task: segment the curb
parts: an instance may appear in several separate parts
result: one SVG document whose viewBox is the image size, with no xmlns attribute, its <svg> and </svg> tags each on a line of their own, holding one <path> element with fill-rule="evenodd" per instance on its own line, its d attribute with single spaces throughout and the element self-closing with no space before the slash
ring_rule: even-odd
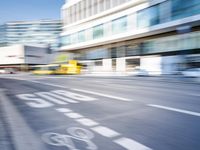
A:
<svg viewBox="0 0 200 150">
<path fill-rule="evenodd" d="M 6 98 L 5 91 L 7 90 L 3 89 L 0 89 L 0 99 L 2 103 L 3 111 L 5 115 L 7 123 L 8 123 L 8 128 L 10 129 L 10 133 L 15 150 L 44 150 L 46 149 L 42 143 L 41 143 L 37 137 L 30 128 L 17 110 L 7 97 Z"/>
</svg>

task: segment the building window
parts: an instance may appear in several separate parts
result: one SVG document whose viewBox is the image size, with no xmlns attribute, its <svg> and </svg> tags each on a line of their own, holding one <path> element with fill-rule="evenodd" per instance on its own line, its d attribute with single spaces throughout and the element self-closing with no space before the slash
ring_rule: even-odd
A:
<svg viewBox="0 0 200 150">
<path fill-rule="evenodd" d="M 61 46 L 71 45 L 69 44 L 71 44 L 70 39 L 70 35 L 65 36 L 61 37 Z"/>
<path fill-rule="evenodd" d="M 87 7 L 88 7 L 86 11 L 87 11 L 86 16 L 88 17 L 92 15 L 92 5 L 93 7 L 92 3 L 93 5 L 92 0 L 88 0 Z"/>
<path fill-rule="evenodd" d="M 99 60 L 95 61 L 95 66 L 103 66 L 103 64 L 102 60 Z"/>
<path fill-rule="evenodd" d="M 83 31 L 78 32 L 78 42 L 85 42 L 85 30 Z"/>
<path fill-rule="evenodd" d="M 92 15 L 94 15 L 98 13 L 98 5 L 99 5 L 98 1 L 94 1 L 91 3 L 93 3 L 92 7 L 93 11 Z"/>
<path fill-rule="evenodd" d="M 137 26 L 138 28 L 142 28 L 149 27 L 155 25 L 159 23 L 159 12 L 158 5 L 156 5 L 151 7 L 150 7 L 137 12 Z"/>
<path fill-rule="evenodd" d="M 96 49 L 88 51 L 86 53 L 86 58 L 89 59 L 98 59 L 107 58 L 108 57 L 108 53 L 107 49 Z"/>
<path fill-rule="evenodd" d="M 112 6 L 114 7 L 118 5 L 119 4 L 119 0 L 112 0 Z"/>
<path fill-rule="evenodd" d="M 173 20 L 182 18 L 187 17 L 194 15 L 200 14 L 200 1 L 198 0 L 171 0 L 172 6 L 172 18 Z"/>
<path fill-rule="evenodd" d="M 78 39 L 78 35 L 79 34 L 75 33 L 71 35 L 71 44 L 73 44 L 77 43 Z"/>
<path fill-rule="evenodd" d="M 111 5 L 111 0 L 105 0 L 105 10 L 106 10 L 110 9 Z"/>
<path fill-rule="evenodd" d="M 127 16 L 123 16 L 125 17 L 122 17 L 112 21 L 112 33 L 115 34 L 125 32 L 127 29 Z"/>
<path fill-rule="evenodd" d="M 86 18 L 87 8 L 86 1 L 81 1 L 82 3 L 82 14 L 81 12 L 82 16 L 82 19 Z"/>
<path fill-rule="evenodd" d="M 93 27 L 93 39 L 97 39 L 103 37 L 104 32 L 103 31 L 103 24 Z"/>
<path fill-rule="evenodd" d="M 105 0 L 100 0 L 99 3 L 99 12 L 103 12 L 104 10 L 104 8 Z"/>
</svg>

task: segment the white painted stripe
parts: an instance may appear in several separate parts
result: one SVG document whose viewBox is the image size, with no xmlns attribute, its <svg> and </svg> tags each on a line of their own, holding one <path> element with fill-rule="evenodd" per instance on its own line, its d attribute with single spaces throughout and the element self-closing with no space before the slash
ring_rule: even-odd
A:
<svg viewBox="0 0 200 150">
<path fill-rule="evenodd" d="M 101 93 L 97 92 L 90 91 L 86 90 L 78 89 L 70 89 L 72 90 L 86 93 L 91 94 L 92 94 L 96 95 L 110 98 L 123 101 L 133 101 L 133 100 L 126 98 L 115 96 Z M 62 88 L 68 89 L 68 87 L 63 86 L 49 83 L 45 83 L 37 81 L 33 81 L 25 80 L 27 81 L 41 84 L 51 86 Z"/>
<path fill-rule="evenodd" d="M 128 138 L 119 138 L 121 139 L 114 140 L 114 142 L 120 145 L 126 149 L 129 150 L 151 150 L 151 148 L 147 147 L 144 145 L 140 143 L 138 143 L 138 142 Z"/>
<path fill-rule="evenodd" d="M 180 109 L 169 107 L 159 105 L 149 104 L 147 104 L 149 105 L 147 106 L 154 107 L 167 110 L 173 111 L 177 112 L 191 115 L 200 117 L 200 113 L 186 110 Z"/>
<path fill-rule="evenodd" d="M 103 136 L 111 138 L 115 137 L 120 135 L 121 134 L 113 130 L 103 126 L 98 126 L 90 129 L 92 129 L 92 130 Z"/>
<path fill-rule="evenodd" d="M 48 83 L 41 82 L 37 81 L 33 81 L 29 80 L 31 81 L 27 80 L 25 81 L 27 81 L 35 83 L 37 83 L 45 85 L 57 87 L 62 88 L 67 88 L 67 87 L 59 85 Z"/>
<path fill-rule="evenodd" d="M 67 108 L 57 108 L 56 110 L 59 112 L 65 113 L 70 112 L 71 112 L 73 111 Z"/>
<path fill-rule="evenodd" d="M 70 118 L 77 119 L 78 118 L 82 118 L 83 116 L 77 113 L 66 113 L 64 114 Z"/>
<path fill-rule="evenodd" d="M 96 95 L 110 98 L 119 100 L 124 101 L 131 101 L 133 100 L 121 97 L 115 96 L 110 95 L 97 92 L 90 91 L 86 90 L 78 89 L 70 89 L 72 90 L 81 92 L 85 93 L 92 94 Z"/>
<path fill-rule="evenodd" d="M 185 95 L 187 93 L 187 94 L 193 96 L 200 97 L 200 94 L 196 93 L 188 93 L 186 92 Z"/>
<path fill-rule="evenodd" d="M 98 123 L 90 119 L 86 118 L 81 118 L 83 119 L 77 119 L 76 121 L 82 124 L 82 125 L 89 126 L 94 126 L 98 125 Z"/>
</svg>

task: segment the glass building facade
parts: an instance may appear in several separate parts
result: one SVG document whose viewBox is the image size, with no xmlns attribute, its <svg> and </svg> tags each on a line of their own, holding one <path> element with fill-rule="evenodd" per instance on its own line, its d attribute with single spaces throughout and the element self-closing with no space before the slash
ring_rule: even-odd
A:
<svg viewBox="0 0 200 150">
<path fill-rule="evenodd" d="M 91 17 L 95 15 L 106 11 L 112 8 L 123 4 L 132 0 L 82 0 L 77 3 L 73 5 L 69 6 L 65 9 L 64 7 L 63 12 L 63 20 L 65 25 L 72 24 L 70 23 L 75 23 L 78 21 L 83 20 L 89 17 Z"/>
<path fill-rule="evenodd" d="M 103 61 L 99 63 L 105 66 L 104 61 L 108 59 L 112 60 L 112 64 L 117 66 L 118 62 L 121 61 L 126 61 L 125 65 L 133 63 L 140 64 L 140 60 L 131 60 L 130 57 L 141 57 L 145 56 L 158 55 L 161 57 L 166 57 L 176 55 L 182 57 L 183 54 L 192 55 L 196 55 L 200 54 L 199 36 L 200 28 L 200 0 L 146 0 L 148 1 L 136 0 L 116 1 L 108 0 L 100 1 L 103 3 L 108 3 L 102 5 L 89 0 L 82 0 L 77 3 L 63 9 L 63 13 L 64 13 L 77 5 L 86 3 L 91 9 L 85 11 L 82 4 L 80 12 L 83 16 L 71 22 L 65 15 L 63 15 L 64 23 L 64 30 L 61 35 L 61 51 L 67 51 L 77 53 L 77 59 L 86 60 Z M 185 26 L 188 27 L 187 31 L 181 27 Z M 93 10 L 94 2 L 96 11 Z M 104 7 L 101 10 L 100 7 Z"/>
<path fill-rule="evenodd" d="M 198 0 L 189 0 L 191 1 L 185 0 L 169 0 L 170 5 L 165 1 L 147 8 L 143 9 L 137 11 L 132 14 L 129 14 L 115 19 L 110 21 L 110 24 L 107 22 L 95 26 L 91 28 L 85 30 L 84 32 L 93 32 L 91 33 L 87 33 L 93 35 L 91 39 L 87 39 L 90 40 L 98 39 L 110 36 L 110 37 L 116 34 L 129 32 L 133 32 L 134 30 L 135 25 L 137 30 L 142 29 L 150 27 L 175 20 L 176 20 L 195 15 L 200 14 L 200 1 Z M 70 42 L 66 42 L 62 43 L 62 46 L 70 45 L 74 43 L 77 43 L 73 41 L 82 42 L 86 42 L 87 40 L 86 35 L 88 34 L 82 34 L 80 40 L 80 35 L 75 37 L 74 38 L 73 34 L 80 34 L 81 31 L 77 31 L 79 32 L 75 33 L 61 37 L 62 38 L 66 39 L 66 37 L 71 38 Z M 162 9 L 163 7 L 168 8 L 168 13 L 171 13 L 170 17 L 166 16 L 162 13 Z M 134 15 L 136 17 L 136 21 L 133 25 L 131 21 L 129 18 Z M 112 32 L 108 35 L 103 33 L 106 33 L 109 27 L 111 23 L 111 28 Z M 127 28 L 128 26 L 132 26 L 132 28 Z M 168 17 L 167 19 L 165 18 Z"/>
<path fill-rule="evenodd" d="M 62 30 L 62 25 L 61 21 L 57 20 L 53 21 L 54 20 L 38 20 L 40 21 L 24 22 L 9 22 L 4 24 L 0 26 L 0 46 L 7 46 L 17 44 L 25 44 L 34 45 L 49 46 L 53 49 L 59 48 L 58 47 L 58 37 Z"/>
</svg>

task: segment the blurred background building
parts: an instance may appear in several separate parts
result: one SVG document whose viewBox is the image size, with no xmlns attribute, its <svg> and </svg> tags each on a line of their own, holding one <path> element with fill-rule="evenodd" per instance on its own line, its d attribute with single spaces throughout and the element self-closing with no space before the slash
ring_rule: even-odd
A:
<svg viewBox="0 0 200 150">
<path fill-rule="evenodd" d="M 57 49 L 59 45 L 58 44 L 58 37 L 61 32 L 62 28 L 62 24 L 60 20 L 39 20 L 35 21 L 25 21 L 9 22 L 4 24 L 0 26 L 0 47 L 4 46 L 8 46 L 18 44 L 40 46 L 50 46 L 51 49 Z"/>
<path fill-rule="evenodd" d="M 130 72 L 137 68 L 144 70 L 153 75 L 168 74 L 176 74 L 188 68 L 200 68 L 200 0 L 69 0 L 62 6 L 63 31 L 61 34 L 61 45 L 60 52 L 68 52 L 76 59 L 80 60 L 88 66 L 92 72 Z"/>
<path fill-rule="evenodd" d="M 54 56 L 50 53 L 48 53 L 48 48 L 46 47 L 41 47 L 22 45 L 11 45 L 13 46 L 0 47 L 0 69 L 11 68 L 15 70 L 28 71 L 30 67 L 31 66 L 41 64 L 48 64 L 52 61 L 53 57 Z"/>
<path fill-rule="evenodd" d="M 14 68 L 18 70 L 25 70 L 30 67 L 29 66 L 33 65 L 42 64 L 46 64 L 50 63 L 54 60 L 54 56 L 53 52 L 55 52 L 59 47 L 59 42 L 58 37 L 62 30 L 62 24 L 60 20 L 39 20 L 37 21 L 27 21 L 9 22 L 4 24 L 0 26 L 0 68 Z"/>
</svg>

